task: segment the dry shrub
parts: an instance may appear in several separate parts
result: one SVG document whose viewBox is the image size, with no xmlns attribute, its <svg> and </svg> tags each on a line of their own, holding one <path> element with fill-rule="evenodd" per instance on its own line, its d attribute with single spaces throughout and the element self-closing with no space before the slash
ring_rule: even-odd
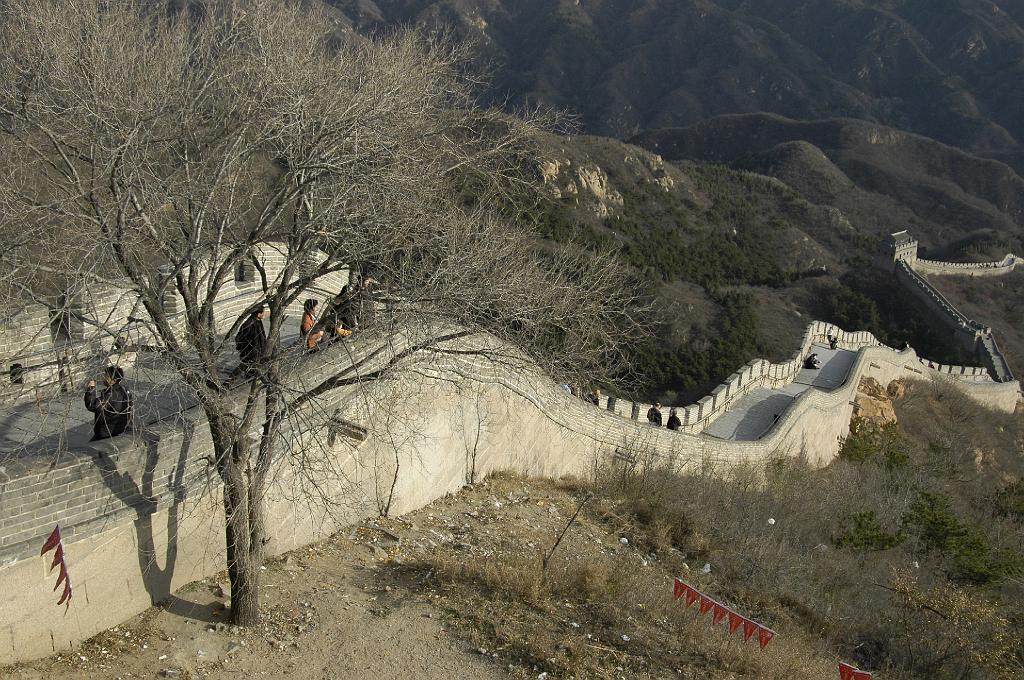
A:
<svg viewBox="0 0 1024 680">
<path fill-rule="evenodd" d="M 936 677 L 967 677 L 980 670 L 1002 680 L 1024 677 L 1024 643 L 1021 639 L 1018 624 L 1006 619 L 998 606 L 983 596 L 944 581 L 924 588 L 907 572 L 898 572 L 893 579 L 893 589 L 899 597 L 900 615 L 899 643 L 917 658 L 919 666 L 931 669 Z"/>
<path fill-rule="evenodd" d="M 550 590 L 543 577 L 537 559 L 515 555 L 506 555 L 500 560 L 467 560 L 451 555 L 442 554 L 435 557 L 429 565 L 434 571 L 436 577 L 443 582 L 460 585 L 471 584 L 482 588 L 493 596 L 498 596 L 508 599 L 521 600 L 535 606 L 543 606 L 550 596 Z"/>
</svg>

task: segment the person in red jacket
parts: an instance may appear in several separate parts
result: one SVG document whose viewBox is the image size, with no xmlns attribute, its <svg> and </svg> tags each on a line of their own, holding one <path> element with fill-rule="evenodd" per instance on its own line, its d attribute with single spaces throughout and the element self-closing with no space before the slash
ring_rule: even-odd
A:
<svg viewBox="0 0 1024 680">
<path fill-rule="evenodd" d="M 313 299 L 307 299 L 304 304 L 304 312 L 300 329 L 305 342 L 306 349 L 311 351 L 317 349 L 320 342 L 323 338 L 324 334 L 324 330 L 313 330 L 317 324 L 318 318 L 316 311 L 319 304 L 317 300 Z"/>
</svg>

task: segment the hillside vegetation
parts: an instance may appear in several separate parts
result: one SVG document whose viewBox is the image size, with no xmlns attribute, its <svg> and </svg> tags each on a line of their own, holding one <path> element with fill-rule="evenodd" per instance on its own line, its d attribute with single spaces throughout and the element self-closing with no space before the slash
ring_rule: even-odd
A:
<svg viewBox="0 0 1024 680">
<path fill-rule="evenodd" d="M 672 462 L 646 457 L 642 445 L 632 449 L 636 462 L 598 467 L 592 479 L 533 484 L 505 476 L 490 480 L 467 494 L 468 512 L 441 511 L 438 517 L 458 536 L 451 548 L 421 548 L 404 568 L 431 585 L 458 633 L 481 649 L 512 657 L 516 677 L 580 677 L 789 678 L 813 680 L 833 676 L 840 658 L 893 680 L 1012 679 L 1024 672 L 1022 568 L 1024 564 L 1024 489 L 1021 482 L 1022 431 L 1020 417 L 988 413 L 957 392 L 915 383 L 894 405 L 900 424 L 857 420 L 838 462 L 817 471 L 792 458 L 732 470 L 674 469 Z M 671 577 L 676 576 L 777 632 L 772 644 L 762 652 L 671 599 Z"/>
<path fill-rule="evenodd" d="M 658 318 L 653 340 L 633 350 L 635 375 L 629 376 L 637 394 L 669 403 L 686 403 L 702 395 L 755 356 L 777 359 L 790 355 L 811 318 L 822 318 L 850 329 L 869 330 L 891 346 L 911 343 L 927 357 L 947 363 L 971 363 L 941 330 L 936 329 L 914 299 L 896 281 L 886 256 L 879 257 L 884 229 L 871 230 L 851 221 L 845 211 L 802 194 L 780 179 L 711 162 L 683 160 L 672 163 L 652 152 L 607 138 L 550 136 L 545 139 L 547 162 L 539 170 L 547 182 L 549 199 L 521 217 L 532 219 L 540 235 L 559 242 L 573 242 L 597 251 L 613 250 L 634 270 Z M 825 156 L 803 144 L 793 144 L 795 155 L 821 160 Z"/>
</svg>

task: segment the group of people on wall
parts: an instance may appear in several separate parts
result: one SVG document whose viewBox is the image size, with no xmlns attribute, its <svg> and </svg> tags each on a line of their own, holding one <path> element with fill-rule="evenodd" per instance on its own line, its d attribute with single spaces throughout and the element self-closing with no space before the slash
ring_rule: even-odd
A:
<svg viewBox="0 0 1024 680">
<path fill-rule="evenodd" d="M 305 300 L 299 329 L 302 344 L 307 351 L 313 352 L 350 336 L 358 330 L 372 324 L 374 315 L 374 307 L 372 299 L 372 287 L 376 282 L 372 276 L 355 276 L 333 299 L 326 314 L 320 314 L 320 302 L 314 298 Z M 236 335 L 236 345 L 239 355 L 241 372 L 249 372 L 264 354 L 267 340 L 263 324 L 265 309 L 261 306 L 253 311 L 240 327 Z"/>
<path fill-rule="evenodd" d="M 373 323 L 374 311 L 372 296 L 373 277 L 357 275 L 339 292 L 330 305 L 327 319 L 319 314 L 320 302 L 314 299 L 306 299 L 300 324 L 301 342 L 307 351 L 316 351 Z M 94 414 L 93 441 L 115 437 L 131 428 L 134 410 L 133 399 L 122 367 L 111 365 L 104 370 L 103 388 L 98 390 L 95 381 L 88 381 L 84 397 L 85 408 Z M 251 375 L 265 354 L 267 343 L 267 335 L 264 323 L 266 308 L 260 304 L 241 324 L 235 336 L 236 347 L 239 357 L 239 365 L 228 378 L 229 384 L 240 375 Z"/>
<path fill-rule="evenodd" d="M 663 423 L 663 418 L 661 410 L 661 404 L 657 402 L 648 409 L 647 416 L 648 423 L 652 426 L 657 427 L 661 427 Z M 671 407 L 669 411 L 669 416 L 665 425 L 667 429 L 675 431 L 680 429 L 682 424 L 677 414 L 677 408 Z"/>
<path fill-rule="evenodd" d="M 662 427 L 663 423 L 662 407 L 660 403 L 656 403 L 649 408 L 646 415 L 648 423 L 652 426 L 657 427 Z M 680 430 L 682 426 L 682 422 L 678 416 L 676 407 L 672 407 L 669 412 L 669 416 L 664 425 L 667 429 L 675 431 Z M 602 402 L 603 397 L 600 389 L 594 388 L 580 395 L 583 400 L 600 407 Z M 572 395 L 580 394 L 572 388 L 573 387 L 566 383 L 561 385 L 563 390 Z"/>
</svg>

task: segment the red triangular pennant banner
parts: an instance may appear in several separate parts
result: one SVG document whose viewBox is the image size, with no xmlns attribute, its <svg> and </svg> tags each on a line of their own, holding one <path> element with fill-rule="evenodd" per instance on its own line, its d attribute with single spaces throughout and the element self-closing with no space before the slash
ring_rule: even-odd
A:
<svg viewBox="0 0 1024 680">
<path fill-rule="evenodd" d="M 855 671 L 854 667 L 849 664 L 841 662 L 839 665 L 840 680 L 852 680 L 854 671 Z"/>
<path fill-rule="evenodd" d="M 674 582 L 674 599 L 677 600 L 684 594 L 689 587 L 677 578 L 676 578 Z"/>
<path fill-rule="evenodd" d="M 57 525 L 46 541 L 43 546 L 40 553 L 41 556 L 59 545 L 61 538 L 59 528 Z"/>
<path fill-rule="evenodd" d="M 729 610 L 723 606 L 715 602 L 713 609 L 713 616 L 712 621 L 713 625 L 719 624 L 726 616 Z"/>
<path fill-rule="evenodd" d="M 743 623 L 744 618 L 738 614 L 732 611 L 728 611 L 728 628 L 730 634 L 735 633 Z"/>
<path fill-rule="evenodd" d="M 759 628 L 758 624 L 748 619 L 743 618 L 742 626 L 743 624 L 744 641 L 749 640 L 753 633 Z"/>
<path fill-rule="evenodd" d="M 703 615 L 707 614 L 716 605 L 715 601 L 708 597 L 704 595 L 700 595 L 699 598 L 700 603 L 699 606 L 699 613 Z"/>
<path fill-rule="evenodd" d="M 852 675 L 853 680 L 872 680 L 872 674 L 864 671 L 855 670 Z"/>
<path fill-rule="evenodd" d="M 774 631 L 771 630 L 762 626 L 759 626 L 758 631 L 759 644 L 761 649 L 764 649 L 769 643 L 775 635 Z"/>
<path fill-rule="evenodd" d="M 687 586 L 688 589 L 685 595 L 685 603 L 687 608 L 691 607 L 700 597 L 700 593 L 691 587 Z"/>
</svg>

